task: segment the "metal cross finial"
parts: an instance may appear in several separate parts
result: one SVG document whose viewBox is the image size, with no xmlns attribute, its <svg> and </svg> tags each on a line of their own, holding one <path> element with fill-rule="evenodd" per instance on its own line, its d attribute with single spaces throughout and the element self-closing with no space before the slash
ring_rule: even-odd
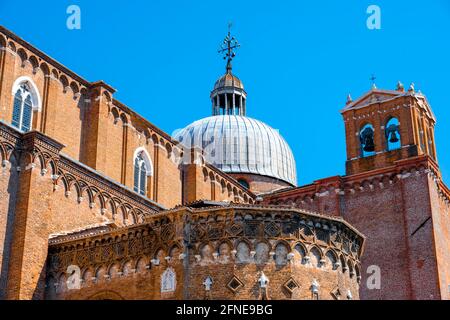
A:
<svg viewBox="0 0 450 320">
<path fill-rule="evenodd" d="M 232 65 L 231 67 L 231 62 L 235 56 L 236 55 L 234 51 L 236 49 L 240 47 L 240 45 L 236 39 L 234 38 L 236 37 L 231 36 L 231 30 L 232 24 L 230 21 L 228 24 L 228 33 L 223 42 L 218 52 L 219 53 L 223 54 L 223 59 L 227 59 L 227 65 L 226 67 L 227 73 L 231 73 Z"/>
</svg>

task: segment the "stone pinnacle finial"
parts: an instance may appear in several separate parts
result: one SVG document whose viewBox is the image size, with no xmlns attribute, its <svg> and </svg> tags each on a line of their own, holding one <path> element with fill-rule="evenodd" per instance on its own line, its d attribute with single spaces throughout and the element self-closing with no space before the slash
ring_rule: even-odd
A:
<svg viewBox="0 0 450 320">
<path fill-rule="evenodd" d="M 409 88 L 408 91 L 409 92 L 414 93 L 415 91 L 415 87 L 414 83 L 411 83 Z"/>
<path fill-rule="evenodd" d="M 350 94 L 348 94 L 346 102 L 346 105 L 351 104 L 349 103 L 353 102 L 352 98 Z"/>
<path fill-rule="evenodd" d="M 397 92 L 398 91 L 404 92 L 404 86 L 399 80 L 396 87 Z"/>
</svg>

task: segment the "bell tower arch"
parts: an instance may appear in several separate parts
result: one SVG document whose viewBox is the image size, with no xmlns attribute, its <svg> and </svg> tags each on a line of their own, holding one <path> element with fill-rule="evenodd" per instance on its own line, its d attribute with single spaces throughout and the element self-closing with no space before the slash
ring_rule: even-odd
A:
<svg viewBox="0 0 450 320">
<path fill-rule="evenodd" d="M 403 86 L 399 81 L 395 90 L 380 90 L 374 85 L 370 91 L 354 101 L 348 96 L 346 105 L 341 111 L 345 125 L 347 151 L 346 174 L 349 175 L 385 167 L 393 165 L 395 161 L 414 157 L 421 155 L 429 155 L 437 164 L 437 159 L 434 135 L 435 117 L 426 98 L 420 91 L 416 92 L 413 83 L 406 92 Z"/>
</svg>

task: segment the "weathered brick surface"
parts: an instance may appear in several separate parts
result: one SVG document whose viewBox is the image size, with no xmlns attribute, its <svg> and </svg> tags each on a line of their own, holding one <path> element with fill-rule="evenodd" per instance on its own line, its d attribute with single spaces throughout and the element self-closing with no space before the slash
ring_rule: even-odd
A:
<svg viewBox="0 0 450 320">
<path fill-rule="evenodd" d="M 438 186 L 434 181 L 436 169 L 435 164 L 426 157 L 409 161 L 397 162 L 396 166 L 368 173 L 320 181 L 311 186 L 302 187 L 267 196 L 264 200 L 268 203 L 292 206 L 317 211 L 331 215 L 341 216 L 362 232 L 367 238 L 364 256 L 362 258 L 362 281 L 360 294 L 362 299 L 440 299 L 448 296 L 445 292 L 448 286 L 448 251 L 449 247 L 448 234 L 448 205 L 445 201 L 450 194 L 442 183 Z M 381 272 L 381 290 L 369 290 L 365 284 L 369 275 L 365 272 L 370 265 L 380 266 Z M 339 184 L 331 183 L 335 179 Z"/>
<path fill-rule="evenodd" d="M 363 238 L 341 220 L 336 220 L 299 211 L 259 207 L 219 206 L 201 209 L 180 208 L 164 214 L 147 218 L 147 224 L 88 237 L 62 236 L 51 240 L 48 268 L 46 298 L 51 299 L 93 299 L 97 298 L 132 299 L 313 299 L 311 287 L 314 280 L 319 284 L 319 299 L 359 299 L 358 287 L 360 273 L 359 258 L 362 252 Z M 171 267 L 177 277 L 174 291 L 162 292 L 163 273 Z M 72 277 L 65 271 L 74 264 L 79 268 L 82 281 L 80 288 L 70 286 Z M 258 283 L 262 273 L 270 280 L 266 295 Z M 213 281 L 210 292 L 206 290 L 204 283 L 209 276 Z M 230 283 L 234 277 L 242 284 L 234 289 Z M 290 290 L 285 286 L 289 280 L 296 284 Z"/>
</svg>

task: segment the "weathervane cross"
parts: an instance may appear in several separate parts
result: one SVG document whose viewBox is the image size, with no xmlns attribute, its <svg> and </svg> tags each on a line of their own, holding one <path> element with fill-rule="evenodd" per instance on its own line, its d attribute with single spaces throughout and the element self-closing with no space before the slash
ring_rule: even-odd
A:
<svg viewBox="0 0 450 320">
<path fill-rule="evenodd" d="M 235 50 L 236 49 L 240 47 L 240 45 L 233 35 L 232 37 L 231 34 L 231 30 L 232 24 L 230 21 L 228 24 L 228 33 L 223 42 L 219 50 L 218 49 L 218 53 L 224 54 L 222 59 L 227 59 L 227 65 L 226 67 L 227 73 L 231 73 L 232 65 L 231 67 L 231 62 L 235 56 L 236 55 Z"/>
</svg>

